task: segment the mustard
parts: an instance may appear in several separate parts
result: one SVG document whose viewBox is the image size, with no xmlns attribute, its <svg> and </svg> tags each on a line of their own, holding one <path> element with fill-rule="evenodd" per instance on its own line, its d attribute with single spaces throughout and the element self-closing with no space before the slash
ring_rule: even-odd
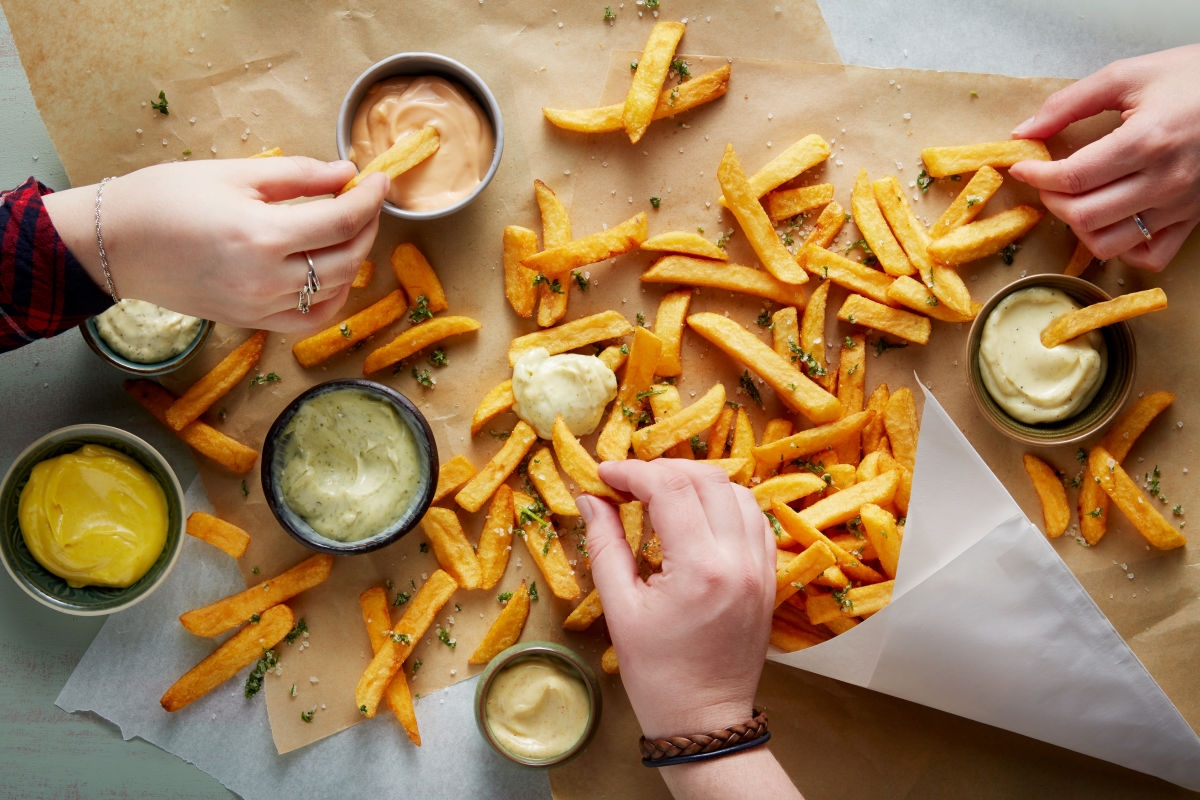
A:
<svg viewBox="0 0 1200 800">
<path fill-rule="evenodd" d="M 18 501 L 18 521 L 27 548 L 38 563 L 73 587 L 92 586 L 123 588 L 132 585 L 150 570 L 165 546 L 169 518 L 166 495 L 155 477 L 134 459 L 103 445 L 87 444 L 78 450 L 36 463 Z"/>
<path fill-rule="evenodd" d="M 555 660 L 541 657 L 530 657 L 505 667 L 493 677 L 486 699 L 486 719 L 493 736 L 509 751 L 528 758 L 547 759 L 562 755 L 576 745 L 587 732 L 591 711 L 591 704 L 586 686 L 579 676 L 568 671 Z"/>
</svg>

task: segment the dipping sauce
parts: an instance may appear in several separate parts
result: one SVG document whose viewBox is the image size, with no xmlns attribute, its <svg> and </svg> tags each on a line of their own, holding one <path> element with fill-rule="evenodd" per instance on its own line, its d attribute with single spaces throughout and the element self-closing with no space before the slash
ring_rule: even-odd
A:
<svg viewBox="0 0 1200 800">
<path fill-rule="evenodd" d="M 439 133 L 439 148 L 432 156 L 394 180 L 386 199 L 396 206 L 413 211 L 433 211 L 448 207 L 470 194 L 485 177 L 494 155 L 495 135 L 484 111 L 475 99 L 459 84 L 434 76 L 388 78 L 370 87 L 356 112 L 351 128 L 349 158 L 361 168 L 397 141 L 403 135 L 432 125 Z"/>
<path fill-rule="evenodd" d="M 186 350 L 196 338 L 205 323 L 202 319 L 177 313 L 145 301 L 133 299 L 124 299 L 95 318 L 96 329 L 103 340 L 114 352 L 134 362 L 152 364 L 167 360 Z"/>
<path fill-rule="evenodd" d="M 618 386 L 615 374 L 598 357 L 575 354 L 558 354 L 551 357 L 545 348 L 534 348 L 521 356 L 514 367 L 513 377 L 514 411 L 517 416 L 532 426 L 541 438 L 550 439 L 556 415 L 561 415 L 574 436 L 584 436 L 594 431 L 602 419 L 605 407 L 616 397 Z"/>
<path fill-rule="evenodd" d="M 420 456 L 415 435 L 391 403 L 353 387 L 320 393 L 303 403 L 286 426 L 281 437 L 282 470 L 279 479 L 285 503 L 321 535 L 337 541 L 350 542 L 362 540 L 391 526 L 413 502 L 420 487 Z"/>
<path fill-rule="evenodd" d="M 78 450 L 36 463 L 18 501 L 18 518 L 24 542 L 37 562 L 73 587 L 92 586 L 124 588 L 136 583 L 154 564 L 166 544 L 169 515 L 164 491 L 152 474 L 133 458 L 103 445 L 87 444 Z"/>
<path fill-rule="evenodd" d="M 543 656 L 529 656 L 506 666 L 493 677 L 486 698 L 486 723 L 495 739 L 505 748 L 517 755 L 532 759 L 548 759 L 567 753 L 586 735 L 591 718 L 591 703 L 588 690 L 580 676 L 554 658 Z"/>
<path fill-rule="evenodd" d="M 988 392 L 998 405 L 1013 418 L 1028 424 L 1055 422 L 1070 418 L 1084 409 L 1097 393 L 1103 381 L 1106 367 L 1106 350 L 1102 334 L 1096 330 L 1052 349 L 1041 345 L 1040 333 L 1053 318 L 1080 307 L 1070 296 L 1061 290 L 1047 287 L 1031 287 L 1016 291 L 999 302 L 985 321 L 981 334 L 978 358 L 981 377 Z"/>
</svg>

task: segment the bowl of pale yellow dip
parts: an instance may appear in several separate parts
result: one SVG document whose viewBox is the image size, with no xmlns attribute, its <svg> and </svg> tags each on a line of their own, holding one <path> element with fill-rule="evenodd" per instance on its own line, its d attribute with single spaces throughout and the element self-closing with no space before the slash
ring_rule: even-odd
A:
<svg viewBox="0 0 1200 800">
<path fill-rule="evenodd" d="M 317 384 L 295 398 L 274 421 L 264 441 L 261 476 L 264 493 L 272 512 L 286 532 L 309 548 L 334 554 L 367 553 L 393 543 L 415 527 L 431 503 L 437 480 L 438 456 L 433 434 L 424 416 L 407 397 L 388 386 L 364 379 L 346 379 Z"/>
<path fill-rule="evenodd" d="M 599 724 L 602 706 L 601 690 L 592 669 L 578 653 L 560 644 L 543 641 L 515 644 L 493 658 L 480 676 L 475 692 L 475 715 L 479 731 L 494 749 L 509 760 L 529 767 L 548 767 L 562 764 L 577 755 L 587 746 Z"/>
<path fill-rule="evenodd" d="M 33 599 L 54 610 L 82 616 L 107 614 L 130 607 L 147 596 L 164 581 L 178 559 L 184 527 L 183 491 L 171 466 L 153 447 L 130 433 L 109 426 L 82 424 L 56 430 L 32 442 L 9 467 L 0 490 L 0 556 L 10 577 Z"/>
<path fill-rule="evenodd" d="M 343 101 L 338 114 L 336 137 L 339 156 L 355 163 L 361 169 L 405 135 L 429 126 L 438 130 L 439 148 L 428 158 L 393 180 L 383 207 L 385 213 L 407 220 L 429 220 L 458 212 L 475 200 L 495 175 L 501 161 L 505 132 L 499 104 L 485 82 L 474 71 L 456 60 L 434 53 L 414 52 L 393 55 L 372 65 L 353 82 Z"/>
<path fill-rule="evenodd" d="M 104 360 L 123 371 L 144 377 L 162 375 L 179 369 L 202 350 L 214 326 L 213 322 L 172 311 L 147 301 L 126 298 L 100 314 L 88 319 L 79 328 L 89 347 Z"/>
<path fill-rule="evenodd" d="M 1135 342 L 1129 325 L 1123 321 L 1091 332 L 1050 349 L 1041 344 L 1040 332 L 1056 317 L 1080 307 L 1111 299 L 1103 290 L 1086 280 L 1060 274 L 1043 274 L 1024 277 L 1003 288 L 985 303 L 969 331 L 966 355 L 970 388 L 983 417 L 1004 434 L 1030 445 L 1054 445 L 1081 441 L 1105 427 L 1119 412 L 1132 390 L 1136 360 Z"/>
</svg>

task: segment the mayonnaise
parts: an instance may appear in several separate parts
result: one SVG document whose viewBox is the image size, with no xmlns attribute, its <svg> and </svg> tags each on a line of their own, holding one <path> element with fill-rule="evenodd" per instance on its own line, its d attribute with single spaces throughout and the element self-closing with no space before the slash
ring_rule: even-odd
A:
<svg viewBox="0 0 1200 800">
<path fill-rule="evenodd" d="M 362 390 L 348 388 L 319 393 L 301 405 L 282 433 L 280 485 L 286 504 L 322 535 L 338 541 L 359 541 L 387 528 L 402 515 L 416 497 L 421 481 L 418 444 L 412 431 L 392 405 Z"/>
<path fill-rule="evenodd" d="M 205 322 L 201 319 L 177 313 L 145 301 L 133 299 L 124 299 L 95 318 L 96 329 L 102 339 L 113 351 L 134 362 L 149 364 L 165 361 L 182 352 L 195 340 Z"/>
<path fill-rule="evenodd" d="M 533 348 L 521 356 L 514 367 L 512 384 L 514 397 L 513 409 L 517 416 L 532 426 L 541 438 L 550 440 L 556 415 L 561 415 L 574 436 L 584 436 L 594 431 L 602 419 L 605 407 L 617 396 L 617 382 L 615 374 L 598 357 L 575 354 L 560 354 L 551 356 L 545 348 Z"/>
<path fill-rule="evenodd" d="M 591 702 L 584 681 L 553 658 L 530 656 L 506 666 L 493 677 L 486 696 L 486 722 L 494 738 L 506 749 L 520 756 L 535 759 L 548 759 L 565 753 L 578 743 L 588 730 L 591 714 Z"/>
<path fill-rule="evenodd" d="M 72 586 L 128 587 L 141 578 L 157 560 L 166 542 L 169 517 L 165 492 L 153 475 L 134 459 L 115 450 L 96 444 L 86 444 L 76 451 L 36 463 L 18 501 L 19 525 L 26 545 L 37 562 Z"/>
<path fill-rule="evenodd" d="M 495 134 L 483 110 L 472 96 L 458 84 L 436 76 L 388 78 L 370 87 L 355 114 L 351 129 L 349 158 L 361 168 L 387 149 L 403 135 L 432 125 L 439 133 L 439 148 L 432 156 L 393 180 L 387 199 L 396 206 L 413 211 L 433 211 L 448 207 L 470 194 L 486 175 L 494 155 Z"/>
<path fill-rule="evenodd" d="M 981 377 L 990 397 L 1013 418 L 1029 424 L 1053 422 L 1067 419 L 1083 410 L 1095 395 L 1103 381 L 1106 365 L 1106 350 L 1102 335 L 1095 331 L 1053 348 L 1045 348 L 1040 342 L 1040 333 L 1053 318 L 1080 307 L 1071 297 L 1061 290 L 1045 287 L 1032 287 L 1014 292 L 999 302 L 984 322 L 978 356 Z"/>
</svg>

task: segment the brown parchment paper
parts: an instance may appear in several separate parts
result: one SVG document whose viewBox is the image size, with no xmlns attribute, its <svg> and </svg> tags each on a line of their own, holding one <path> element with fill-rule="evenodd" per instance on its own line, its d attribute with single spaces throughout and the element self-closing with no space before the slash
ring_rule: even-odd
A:
<svg viewBox="0 0 1200 800">
<path fill-rule="evenodd" d="M 398 241 L 414 241 L 440 272 L 454 311 L 483 319 L 484 332 L 449 343 L 450 366 L 435 372 L 437 387 L 423 391 L 406 373 L 378 376 L 411 395 L 433 424 L 443 459 L 464 452 L 480 465 L 499 445 L 488 435 L 471 441 L 466 425 L 481 393 L 507 375 L 502 355 L 510 335 L 527 330 L 502 305 L 498 231 L 508 223 L 539 227 L 530 182 L 541 177 L 569 201 L 576 235 L 612 225 L 663 197 L 650 230 L 701 229 L 714 239 L 736 226 L 716 205 L 716 164 L 727 141 L 751 171 L 802 135 L 816 131 L 832 142 L 835 155 L 808 180 L 831 180 L 844 207 L 857 168 L 915 181 L 921 146 L 1001 138 L 1061 81 L 823 66 L 837 58 L 814 3 L 753 4 L 692 19 L 682 45 L 697 73 L 732 57 L 734 74 L 728 96 L 677 121 L 659 122 L 636 148 L 619 136 L 587 137 L 550 130 L 539 114 L 540 106 L 580 107 L 617 99 L 651 22 L 628 6 L 609 27 L 593 9 L 496 2 L 372 9 L 283 2 L 186 10 L 124 4 L 91 5 L 48 31 L 40 4 L 8 0 L 3 4 L 41 110 L 71 179 L 76 185 L 164 159 L 241 156 L 278 143 L 287 152 L 333 158 L 333 117 L 345 86 L 372 61 L 398 50 L 434 49 L 464 60 L 490 83 L 505 111 L 508 137 L 503 167 L 480 204 L 450 219 L 415 227 L 385 219 L 374 254 L 380 268 L 371 287 L 351 300 L 348 314 L 392 288 L 386 256 Z M 1063 766 L 1084 785 L 1164 788 L 1123 770 L 954 717 L 769 664 L 762 687 L 781 759 L 811 798 L 844 794 L 849 770 L 855 794 L 953 796 L 984 779 L 997 794 L 1053 784 Z M 330 581 L 295 604 L 314 632 L 302 656 L 284 661 L 285 677 L 267 685 L 273 735 L 282 753 L 358 721 L 347 698 L 369 653 L 354 598 L 365 587 L 388 579 L 400 591 L 435 568 L 417 533 L 379 556 L 339 560 Z M 1194 728 L 1200 726 L 1200 705 L 1189 657 L 1200 617 L 1195 598 L 1195 547 L 1171 554 L 1150 553 L 1120 521 L 1097 549 L 1085 550 L 1066 537 L 1055 546 Z M 1184 367 L 1198 335 L 1182 318 L 1198 291 L 1185 266 L 1197 256 L 1195 242 L 1162 275 L 1144 275 L 1113 262 L 1089 273 L 1110 294 L 1161 284 L 1171 297 L 1171 309 L 1135 323 L 1140 351 L 1138 390 L 1175 390 L 1180 398 L 1130 457 L 1161 469 L 1164 494 L 1187 508 L 1198 493 L 1187 468 L 1195 458 L 1195 379 Z M 1040 512 L 1020 465 L 1020 451 L 976 419 L 959 361 L 966 327 L 936 324 L 931 345 L 889 351 L 868 361 L 868 384 L 910 385 L 920 375 L 1035 522 Z M 636 763 L 636 728 L 617 678 L 606 678 L 605 724 L 585 756 L 550 775 L 556 797 L 662 796 L 666 789 Z M 305 373 L 293 363 L 289 337 L 273 336 L 260 367 L 282 381 L 236 391 L 222 406 L 221 428 L 257 445 L 271 420 L 290 398 L 312 382 L 360 373 L 361 351 Z M 202 462 L 204 486 L 221 514 L 249 528 L 256 538 L 241 563 L 249 581 L 273 573 L 306 555 L 273 524 L 254 473 L 244 483 Z M 421 644 L 414 692 L 425 693 L 471 674 L 464 660 L 497 604 L 462 591 L 438 621 L 461 643 L 453 652 L 435 640 Z M 1025 272 L 1059 270 L 1070 251 L 1071 237 L 1061 224 L 1047 220 L 1026 240 L 1011 268 L 994 258 L 965 269 L 977 300 Z M 660 289 L 643 289 L 636 280 L 649 257 L 631 256 L 592 269 L 593 290 L 572 296 L 570 317 L 608 306 L 652 320 Z M 716 377 L 735 387 L 740 372 L 689 341 L 686 391 L 702 391 Z M 751 328 L 763 303 L 700 291 L 693 307 L 724 309 Z M 525 636 L 563 637 L 556 624 L 567 608 L 543 592 Z M 205 358 L 171 380 L 181 386 L 217 360 L 246 333 L 220 328 Z M 911 189 L 919 213 L 931 222 L 954 194 L 954 185 L 940 181 L 926 195 Z M 1050 145 L 1058 156 L 1103 128 L 1104 122 L 1075 130 Z M 517 545 L 505 585 L 537 573 Z M 1073 448 L 1042 453 L 1068 474 L 1076 470 Z M 604 638 L 590 634 L 569 642 L 597 660 Z M 311 726 L 298 724 L 297 704 L 324 703 Z M 165 88 L 173 114 L 163 119 L 147 104 Z M 735 260 L 752 264 L 744 242 L 735 235 L 728 246 Z M 1010 185 L 995 207 L 1029 197 Z M 285 697 L 294 682 L 301 697 Z"/>
</svg>

